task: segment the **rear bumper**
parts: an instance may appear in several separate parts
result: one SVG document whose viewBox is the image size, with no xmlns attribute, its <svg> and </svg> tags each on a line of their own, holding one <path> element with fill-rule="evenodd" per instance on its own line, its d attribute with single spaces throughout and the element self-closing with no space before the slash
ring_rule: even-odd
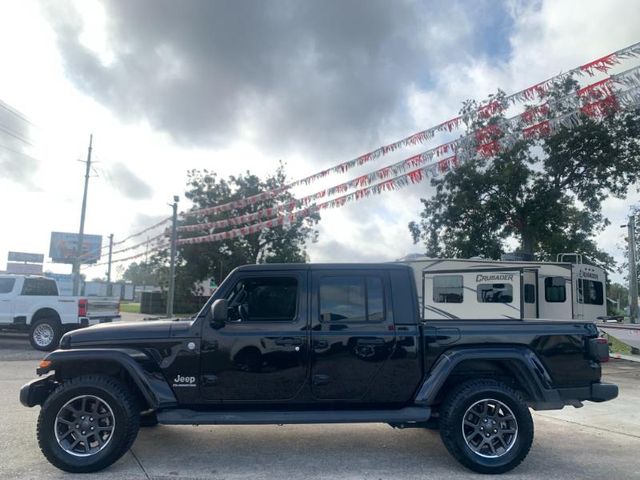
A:
<svg viewBox="0 0 640 480">
<path fill-rule="evenodd" d="M 589 386 L 572 388 L 562 388 L 558 389 L 558 393 L 565 404 L 576 404 L 576 402 L 588 401 L 597 402 L 602 402 L 614 399 L 618 396 L 619 390 L 617 385 L 609 383 L 595 382 Z"/>
<path fill-rule="evenodd" d="M 52 374 L 43 378 L 33 380 L 23 386 L 20 390 L 20 400 L 21 404 L 27 407 L 32 407 L 36 405 L 41 405 L 56 386 L 54 375 Z"/>
</svg>

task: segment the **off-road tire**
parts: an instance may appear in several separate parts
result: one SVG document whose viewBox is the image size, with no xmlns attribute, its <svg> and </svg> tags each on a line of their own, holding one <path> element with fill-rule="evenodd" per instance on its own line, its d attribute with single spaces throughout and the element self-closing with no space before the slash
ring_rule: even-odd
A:
<svg viewBox="0 0 640 480">
<path fill-rule="evenodd" d="M 39 319 L 32 323 L 29 332 L 29 340 L 33 348 L 40 351 L 51 351 L 56 349 L 59 345 L 60 340 L 63 333 L 62 327 L 58 319 L 53 317 L 48 317 Z M 52 339 L 50 343 L 46 345 L 43 345 L 36 340 L 36 334 L 39 328 L 48 327 L 52 333 Z"/>
<path fill-rule="evenodd" d="M 527 455 L 531 447 L 534 434 L 534 425 L 529 409 L 520 394 L 505 384 L 491 379 L 479 379 L 462 383 L 452 390 L 445 399 L 440 410 L 440 432 L 443 443 L 451 455 L 463 465 L 476 472 L 486 474 L 500 474 L 511 470 L 521 463 Z M 485 399 L 493 399 L 507 406 L 513 414 L 517 423 L 517 433 L 510 449 L 496 458 L 486 458 L 472 449 L 465 439 L 463 428 L 465 414 L 471 406 Z"/>
<path fill-rule="evenodd" d="M 77 377 L 64 382 L 48 397 L 41 409 L 37 424 L 37 438 L 41 451 L 50 463 L 62 470 L 74 473 L 83 473 L 99 471 L 111 465 L 129 450 L 137 435 L 139 427 L 139 412 L 136 408 L 136 399 L 128 387 L 115 378 L 104 375 L 92 374 Z M 112 410 L 115 423 L 111 439 L 103 449 L 94 454 L 87 456 L 76 456 L 64 450 L 59 444 L 54 430 L 58 413 L 65 404 L 74 398 L 86 395 L 96 397 L 105 402 Z"/>
</svg>

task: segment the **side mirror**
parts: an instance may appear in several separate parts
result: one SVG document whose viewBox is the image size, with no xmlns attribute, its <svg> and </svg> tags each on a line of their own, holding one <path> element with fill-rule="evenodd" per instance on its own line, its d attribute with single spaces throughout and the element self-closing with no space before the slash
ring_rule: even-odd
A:
<svg viewBox="0 0 640 480">
<path fill-rule="evenodd" d="M 228 303 L 226 299 L 219 299 L 214 301 L 211 307 L 212 323 L 213 328 L 220 328 L 224 325 L 227 320 L 228 316 Z"/>
</svg>

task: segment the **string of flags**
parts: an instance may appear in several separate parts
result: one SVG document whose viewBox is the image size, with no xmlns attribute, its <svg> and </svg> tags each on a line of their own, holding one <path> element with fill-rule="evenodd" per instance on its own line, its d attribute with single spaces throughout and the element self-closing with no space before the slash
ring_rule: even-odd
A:
<svg viewBox="0 0 640 480">
<path fill-rule="evenodd" d="M 503 131 L 521 129 L 523 138 L 528 139 L 549 135 L 552 126 L 548 117 L 552 110 L 548 105 L 544 104 L 507 119 L 500 123 L 494 123 L 469 133 L 463 137 L 427 150 L 421 153 L 342 183 L 300 198 L 289 201 L 281 205 L 230 218 L 178 227 L 178 232 L 194 232 L 206 230 L 216 230 L 264 220 L 308 205 L 318 200 L 372 184 L 376 181 L 397 176 L 409 169 L 428 163 L 434 159 L 455 152 L 460 148 L 469 148 L 474 141 L 483 154 L 495 154 L 497 145 L 493 140 L 500 137 Z M 556 108 L 570 101 L 574 109 L 579 107 L 583 113 L 589 116 L 597 115 L 607 108 L 611 108 L 613 91 L 611 87 L 601 88 L 602 81 L 595 83 L 596 88 L 586 87 L 578 91 L 577 95 L 581 100 L 589 99 L 595 102 L 582 105 L 572 101 L 576 94 L 570 93 L 555 101 Z M 640 86 L 640 66 L 619 75 L 635 74 L 636 84 Z M 590 95 L 584 95 L 587 90 Z M 630 83 L 625 81 L 625 86 Z"/>
<path fill-rule="evenodd" d="M 259 202 L 277 197 L 283 192 L 302 185 L 308 185 L 331 174 L 340 174 L 403 148 L 421 144 L 431 139 L 439 132 L 451 132 L 459 128 L 470 119 L 458 116 L 392 143 L 381 147 L 348 161 L 340 163 L 330 168 L 294 181 L 283 187 L 231 202 L 193 210 L 181 213 L 185 216 L 217 214 L 227 211 L 248 206 Z M 505 97 L 503 101 L 491 100 L 483 104 L 474 112 L 469 113 L 467 117 L 488 118 L 512 105 L 546 98 L 551 89 L 561 81 L 574 75 L 581 76 L 594 76 L 596 72 L 607 73 L 610 69 L 624 60 L 640 57 L 640 41 L 625 48 L 562 73 Z"/>
<path fill-rule="evenodd" d="M 613 93 L 585 104 L 579 108 L 554 118 L 548 119 L 521 130 L 505 134 L 501 138 L 492 140 L 487 143 L 477 144 L 470 150 L 459 148 L 455 154 L 428 165 L 382 181 L 339 197 L 261 222 L 227 231 L 177 240 L 177 245 L 188 245 L 212 242 L 237 238 L 256 233 L 262 230 L 291 224 L 301 218 L 306 218 L 313 212 L 333 208 L 339 208 L 346 204 L 388 191 L 396 190 L 425 180 L 443 175 L 475 155 L 485 158 L 490 158 L 510 148 L 521 138 L 542 137 L 550 135 L 562 128 L 574 128 L 582 122 L 581 113 L 593 118 L 607 114 L 609 108 L 628 108 L 640 105 L 640 84 L 626 92 L 619 98 Z"/>
</svg>

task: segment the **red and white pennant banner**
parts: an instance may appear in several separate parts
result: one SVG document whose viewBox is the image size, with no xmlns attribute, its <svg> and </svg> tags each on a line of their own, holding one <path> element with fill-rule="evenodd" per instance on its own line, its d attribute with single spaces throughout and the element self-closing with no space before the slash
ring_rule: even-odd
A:
<svg viewBox="0 0 640 480">
<path fill-rule="evenodd" d="M 459 150 L 457 154 L 443 159 L 435 163 L 383 181 L 377 184 L 360 189 L 343 196 L 256 224 L 224 232 L 178 240 L 177 245 L 187 245 L 212 242 L 242 237 L 266 229 L 289 224 L 300 218 L 308 217 L 311 212 L 325 209 L 342 207 L 348 203 L 387 191 L 394 190 L 441 175 L 460 165 L 469 154 L 469 152 L 464 153 Z M 499 139 L 475 146 L 475 155 L 485 158 L 490 158 L 511 147 L 521 138 L 542 138 L 555 132 L 560 128 L 573 128 L 581 123 L 581 114 L 591 117 L 605 116 L 612 108 L 632 108 L 640 105 L 640 87 L 635 87 L 621 93 L 619 97 L 613 94 L 584 105 L 578 109 L 555 118 L 542 121 L 515 133 L 508 134 Z"/>
<path fill-rule="evenodd" d="M 458 116 L 427 129 L 416 133 L 400 140 L 378 148 L 368 153 L 295 181 L 282 188 L 276 190 L 265 192 L 233 202 L 197 209 L 181 213 L 186 216 L 216 214 L 249 205 L 275 197 L 284 191 L 300 185 L 307 185 L 334 173 L 343 173 L 353 168 L 364 164 L 402 148 L 423 143 L 429 140 L 438 132 L 449 132 L 460 127 L 463 122 L 463 118 Z M 487 103 L 479 107 L 475 114 L 482 118 L 488 118 L 509 105 L 543 98 L 556 83 L 572 75 L 587 75 L 592 76 L 597 72 L 607 73 L 613 66 L 624 60 L 640 56 L 640 42 L 550 78 L 528 88 L 507 96 L 503 104 L 495 100 Z"/>
<path fill-rule="evenodd" d="M 514 129 L 522 130 L 523 138 L 531 138 L 546 134 L 549 126 L 551 107 L 545 103 L 501 122 L 478 129 L 454 141 L 443 144 L 411 157 L 340 184 L 278 206 L 227 219 L 178 227 L 178 231 L 189 232 L 227 228 L 270 218 L 308 205 L 322 199 L 372 184 L 376 181 L 398 176 L 409 168 L 414 168 L 430 162 L 433 158 L 456 152 L 461 147 L 470 148 L 472 142 L 485 154 L 492 154 L 500 144 L 496 142 L 506 131 Z M 613 95 L 613 88 L 610 84 L 618 78 L 611 77 L 603 81 L 597 82 L 578 91 L 577 96 L 571 92 L 554 103 L 554 108 L 571 100 L 573 108 L 579 108 L 587 115 L 592 115 L 591 110 L 605 108 L 607 102 L 611 103 L 611 99 L 604 99 Z M 633 85 L 640 86 L 640 67 L 622 73 L 624 80 L 615 82 L 626 86 Z M 584 99 L 604 100 L 585 104 Z M 574 102 L 574 98 L 583 101 Z"/>
</svg>

